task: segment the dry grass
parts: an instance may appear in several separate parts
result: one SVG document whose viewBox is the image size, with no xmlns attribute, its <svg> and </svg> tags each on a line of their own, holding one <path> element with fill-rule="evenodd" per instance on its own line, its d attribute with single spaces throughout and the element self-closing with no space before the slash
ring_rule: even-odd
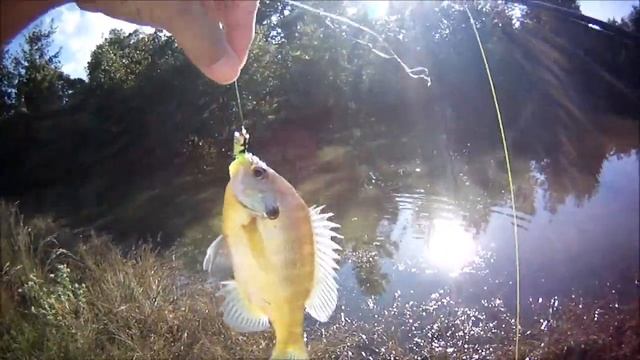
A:
<svg viewBox="0 0 640 360">
<path fill-rule="evenodd" d="M 14 208 L 2 204 L 0 209 L 2 222 L 2 317 L 0 327 L 0 354 L 6 358 L 69 359 L 170 359 L 239 358 L 249 347 L 257 357 L 266 357 L 270 346 L 270 335 L 243 336 L 232 333 L 223 325 L 218 315 L 213 292 L 201 279 L 186 275 L 179 269 L 179 263 L 160 256 L 148 247 L 143 246 L 124 256 L 105 238 L 91 234 L 73 254 L 55 247 L 57 231 L 40 220 L 25 224 Z"/>
<path fill-rule="evenodd" d="M 147 246 L 141 246 L 124 255 L 105 237 L 94 234 L 77 235 L 80 245 L 71 253 L 57 247 L 56 239 L 64 230 L 55 227 L 52 222 L 39 219 L 25 223 L 14 207 L 0 202 L 1 239 L 3 268 L 1 280 L 0 357 L 8 358 L 49 359 L 213 359 L 264 358 L 269 356 L 273 342 L 272 333 L 244 335 L 232 332 L 224 325 L 219 315 L 213 288 L 208 286 L 204 277 L 186 272 L 181 263 L 169 254 L 162 256 Z M 328 327 L 327 334 L 333 334 L 334 341 L 323 339 L 310 340 L 313 355 L 324 357 L 341 349 L 335 341 L 346 344 L 349 336 Z"/>
<path fill-rule="evenodd" d="M 105 237 L 90 233 L 74 233 L 59 227 L 49 220 L 40 218 L 25 222 L 14 207 L 0 202 L 0 245 L 2 265 L 0 296 L 0 358 L 15 359 L 207 359 L 267 358 L 274 340 L 271 332 L 243 335 L 232 332 L 223 324 L 219 315 L 213 288 L 202 275 L 188 271 L 173 251 L 162 255 L 144 244 L 125 255 Z M 426 358 L 435 359 L 508 358 L 512 356 L 513 320 L 501 304 L 489 304 L 486 308 L 470 309 L 459 306 L 444 293 L 423 303 L 402 304 L 398 299 L 369 322 L 346 318 L 338 314 L 327 326 L 307 328 L 308 344 L 312 358 L 356 359 L 365 358 Z M 540 322 L 550 321 L 542 330 L 527 331 L 523 336 L 523 355 L 531 359 L 592 359 L 601 358 L 622 359 L 633 358 L 640 353 L 640 327 L 636 308 L 623 308 L 606 299 L 604 303 L 567 303 L 551 312 L 544 306 L 534 310 L 538 315 L 534 320 Z M 57 243 L 62 240 L 78 244 L 72 252 L 61 249 Z"/>
</svg>

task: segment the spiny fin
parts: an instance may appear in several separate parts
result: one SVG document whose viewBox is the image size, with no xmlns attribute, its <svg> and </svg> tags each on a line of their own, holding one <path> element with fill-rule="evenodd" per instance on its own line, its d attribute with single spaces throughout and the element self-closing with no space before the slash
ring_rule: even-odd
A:
<svg viewBox="0 0 640 360">
<path fill-rule="evenodd" d="M 223 319 L 226 324 L 235 331 L 242 332 L 254 332 L 267 330 L 269 327 L 269 320 L 267 316 L 256 309 L 243 297 L 239 290 L 235 281 L 226 281 L 222 283 L 222 289 L 216 294 L 224 296 L 224 301 L 222 305 Z"/>
<path fill-rule="evenodd" d="M 224 240 L 222 235 L 219 235 L 211 244 L 208 248 L 206 255 L 203 262 L 203 270 L 206 271 L 211 272 L 213 268 L 214 261 L 215 261 L 222 244 Z"/>
<path fill-rule="evenodd" d="M 320 213 L 324 206 L 317 207 L 312 205 L 309 209 L 315 247 L 315 268 L 314 285 L 310 295 L 305 304 L 306 310 L 312 317 L 322 322 L 328 321 L 336 306 L 337 302 L 337 290 L 338 286 L 335 280 L 338 266 L 335 260 L 340 257 L 335 253 L 342 248 L 332 241 L 332 237 L 342 238 L 342 236 L 331 230 L 340 226 L 327 220 L 334 213 Z"/>
</svg>

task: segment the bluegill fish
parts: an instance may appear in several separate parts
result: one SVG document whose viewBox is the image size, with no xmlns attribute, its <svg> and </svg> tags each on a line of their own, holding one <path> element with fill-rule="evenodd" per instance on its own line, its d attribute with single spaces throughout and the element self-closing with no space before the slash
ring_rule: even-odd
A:
<svg viewBox="0 0 640 360">
<path fill-rule="evenodd" d="M 247 332 L 268 330 L 270 323 L 275 332 L 276 342 L 272 354 L 272 359 L 303 359 L 308 357 L 304 341 L 303 324 L 305 310 L 314 318 L 323 322 L 329 319 L 337 304 L 336 262 L 339 246 L 332 241 L 332 237 L 341 237 L 332 230 L 339 226 L 327 219 L 334 214 L 321 212 L 322 207 L 308 207 L 293 187 L 280 175 L 255 156 L 240 149 L 229 167 L 230 180 L 225 190 L 223 213 L 223 234 L 210 245 L 203 264 L 204 270 L 210 270 L 223 240 L 227 245 L 231 256 L 234 280 L 224 281 L 219 294 L 225 297 L 222 308 L 224 322 L 236 331 Z M 236 133 L 236 145 L 244 141 L 246 146 L 245 134 Z"/>
</svg>

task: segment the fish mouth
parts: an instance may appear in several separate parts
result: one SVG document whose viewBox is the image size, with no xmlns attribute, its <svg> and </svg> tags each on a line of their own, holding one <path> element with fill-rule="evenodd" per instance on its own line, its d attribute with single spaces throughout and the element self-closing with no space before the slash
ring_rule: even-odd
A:
<svg viewBox="0 0 640 360">
<path fill-rule="evenodd" d="M 280 213 L 279 208 L 276 204 L 275 206 L 272 206 L 268 207 L 265 213 L 265 215 L 268 219 L 273 220 L 277 219 L 278 218 Z"/>
<path fill-rule="evenodd" d="M 278 218 L 280 214 L 279 206 L 277 205 L 273 205 L 267 206 L 265 213 L 254 209 L 248 205 L 241 201 L 238 201 L 241 205 L 243 207 L 251 213 L 257 216 L 262 216 L 267 218 L 271 220 L 274 220 Z"/>
</svg>

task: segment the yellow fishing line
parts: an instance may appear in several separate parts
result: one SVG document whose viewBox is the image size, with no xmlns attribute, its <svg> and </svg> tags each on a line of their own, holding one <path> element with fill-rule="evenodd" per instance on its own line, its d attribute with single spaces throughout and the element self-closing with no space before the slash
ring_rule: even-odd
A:
<svg viewBox="0 0 640 360">
<path fill-rule="evenodd" d="M 510 161 L 504 127 L 495 89 L 488 62 L 483 48 L 482 43 L 473 18 L 467 6 L 464 6 L 468 15 L 479 46 L 489 82 L 496 111 L 504 154 L 511 198 L 511 202 L 513 221 L 513 228 L 515 248 L 516 284 L 516 322 L 515 345 L 515 359 L 518 360 L 519 356 L 520 319 L 520 275 L 519 252 L 519 245 L 514 190 Z"/>
</svg>

